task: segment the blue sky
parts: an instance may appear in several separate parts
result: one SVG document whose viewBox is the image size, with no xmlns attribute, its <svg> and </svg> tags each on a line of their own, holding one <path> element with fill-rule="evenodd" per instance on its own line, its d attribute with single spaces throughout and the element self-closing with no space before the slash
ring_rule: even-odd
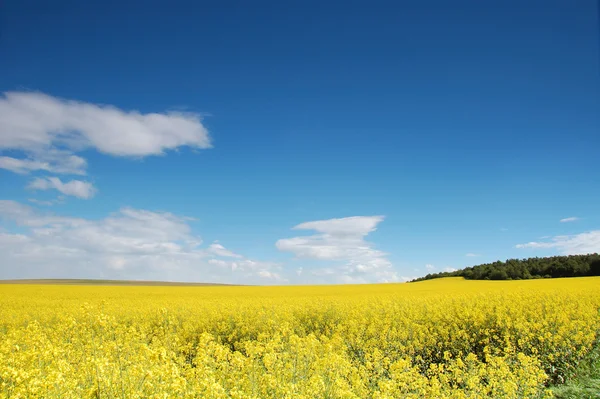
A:
<svg viewBox="0 0 600 399">
<path fill-rule="evenodd" d="M 0 16 L 0 253 L 0 278 L 87 277 L 263 283 L 337 283 L 399 281 L 437 271 L 501 259 L 600 251 L 600 168 L 596 157 L 600 142 L 600 27 L 596 0 L 559 1 L 259 2 L 156 2 L 51 2 L 23 0 L 4 2 Z"/>
</svg>

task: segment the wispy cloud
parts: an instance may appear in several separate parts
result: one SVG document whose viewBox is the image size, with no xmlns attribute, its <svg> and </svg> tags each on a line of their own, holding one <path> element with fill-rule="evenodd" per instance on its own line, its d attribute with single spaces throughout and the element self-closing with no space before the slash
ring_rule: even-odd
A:
<svg viewBox="0 0 600 399">
<path fill-rule="evenodd" d="M 311 270 L 312 275 L 323 277 L 345 283 L 357 283 L 377 281 L 400 281 L 400 278 L 393 269 L 391 262 L 387 258 L 387 254 L 374 248 L 372 244 L 364 240 L 365 236 L 376 230 L 377 225 L 384 220 L 384 216 L 355 216 L 345 218 L 322 220 L 302 223 L 294 227 L 295 230 L 315 230 L 318 234 L 281 239 L 276 242 L 276 246 L 279 250 L 294 253 L 298 258 L 337 262 L 342 263 L 335 266 Z"/>
<path fill-rule="evenodd" d="M 87 161 L 80 156 L 74 155 L 69 151 L 46 148 L 47 149 L 31 149 L 26 157 L 21 159 L 4 156 L 0 156 L 0 169 L 5 169 L 20 174 L 27 174 L 33 171 L 40 170 L 60 174 L 86 175 L 85 170 L 87 166 Z"/>
<path fill-rule="evenodd" d="M 468 253 L 464 256 L 469 257 L 476 257 L 480 256 L 480 254 L 472 253 Z"/>
<path fill-rule="evenodd" d="M 570 235 L 556 236 L 547 241 L 530 242 L 528 243 L 516 245 L 516 248 L 525 249 L 553 249 L 562 254 L 569 255 L 583 254 L 600 252 L 600 230 L 595 230 L 574 235 Z"/>
<path fill-rule="evenodd" d="M 457 269 L 452 267 L 448 267 L 444 268 L 444 271 L 447 272 L 452 272 L 457 271 Z"/>
<path fill-rule="evenodd" d="M 568 217 L 560 220 L 561 224 L 562 223 L 574 222 L 580 220 L 580 218 L 576 217 Z"/>
<path fill-rule="evenodd" d="M 99 105 L 87 102 L 63 99 L 37 92 L 5 92 L 0 98 L 0 150 L 12 150 L 22 152 L 22 157 L 0 156 L 0 168 L 23 174 L 38 170 L 61 174 L 85 174 L 86 160 L 75 154 L 90 147 L 102 153 L 114 156 L 142 157 L 152 155 L 161 155 L 166 151 L 185 146 L 201 149 L 211 148 L 211 142 L 208 132 L 202 124 L 199 114 L 178 112 L 146 113 L 130 110 L 124 110 L 108 105 Z"/>
<path fill-rule="evenodd" d="M 48 178 L 36 178 L 29 183 L 28 188 L 34 190 L 47 190 L 54 189 L 67 196 L 72 196 L 83 199 L 90 199 L 96 194 L 97 190 L 92 183 L 78 180 L 73 180 L 66 182 L 62 182 L 58 177 L 50 177 Z"/>
<path fill-rule="evenodd" d="M 211 244 L 208 249 L 207 251 L 217 256 L 235 258 L 243 258 L 242 256 L 231 251 L 227 249 L 222 245 L 218 243 L 214 242 L 216 243 Z"/>
<path fill-rule="evenodd" d="M 426 263 L 425 268 L 427 271 L 431 271 L 435 270 L 435 266 L 434 266 L 431 264 L 427 264 Z"/>
<path fill-rule="evenodd" d="M 77 218 L 40 212 L 33 208 L 15 201 L 0 200 L 0 221 L 6 220 L 19 226 L 19 232 L 0 231 L 0 250 L 3 266 L 0 270 L 0 278 L 104 278 L 244 283 L 265 283 L 286 281 L 281 275 L 281 265 L 271 262 L 256 261 L 233 253 L 220 244 L 202 248 L 202 239 L 193 234 L 190 225 L 190 218 L 177 216 L 167 212 L 158 212 L 129 208 L 124 208 L 104 218 L 98 219 Z"/>
<path fill-rule="evenodd" d="M 29 202 L 39 205 L 44 206 L 51 206 L 64 203 L 66 197 L 62 196 L 58 196 L 57 198 L 49 200 L 40 200 L 33 198 L 28 199 Z"/>
</svg>

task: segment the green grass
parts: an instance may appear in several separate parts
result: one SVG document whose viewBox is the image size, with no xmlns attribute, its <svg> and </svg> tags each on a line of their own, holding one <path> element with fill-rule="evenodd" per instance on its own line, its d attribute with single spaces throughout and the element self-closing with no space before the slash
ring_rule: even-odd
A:
<svg viewBox="0 0 600 399">
<path fill-rule="evenodd" d="M 552 388 L 556 398 L 561 399 L 600 399 L 600 345 L 596 345 L 595 349 L 578 366 L 573 376 L 563 385 Z"/>
</svg>

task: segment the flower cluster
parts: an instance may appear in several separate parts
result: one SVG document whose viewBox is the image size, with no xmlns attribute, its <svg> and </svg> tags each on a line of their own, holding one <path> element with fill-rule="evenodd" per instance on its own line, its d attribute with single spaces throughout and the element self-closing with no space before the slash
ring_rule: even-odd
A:
<svg viewBox="0 0 600 399">
<path fill-rule="evenodd" d="M 494 282 L 450 278 L 419 283 L 351 286 L 271 287 L 136 287 L 24 285 L 0 285 L 0 398 L 204 398 L 209 399 L 316 398 L 381 399 L 404 398 L 541 398 L 551 396 L 546 384 L 565 380 L 581 358 L 597 343 L 600 326 L 600 278 L 587 278 Z"/>
</svg>

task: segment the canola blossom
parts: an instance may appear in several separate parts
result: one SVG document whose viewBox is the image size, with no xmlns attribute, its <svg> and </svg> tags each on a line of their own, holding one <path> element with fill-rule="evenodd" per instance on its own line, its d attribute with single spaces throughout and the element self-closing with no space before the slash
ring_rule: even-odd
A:
<svg viewBox="0 0 600 399">
<path fill-rule="evenodd" d="M 275 287 L 209 287 L 0 285 L 0 398 L 158 398 L 253 399 L 272 398 L 326 399 L 465 398 L 550 398 L 549 384 L 566 380 L 577 364 L 597 343 L 600 326 L 600 277 L 585 278 L 491 282 L 451 278 L 408 284 Z"/>
</svg>

